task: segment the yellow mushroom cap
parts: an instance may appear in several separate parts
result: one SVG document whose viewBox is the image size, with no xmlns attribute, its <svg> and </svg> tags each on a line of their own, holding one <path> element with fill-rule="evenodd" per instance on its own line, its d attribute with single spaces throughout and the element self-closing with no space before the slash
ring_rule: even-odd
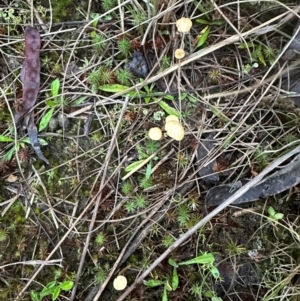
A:
<svg viewBox="0 0 300 301">
<path fill-rule="evenodd" d="M 127 285 L 127 281 L 126 277 L 122 275 L 118 275 L 114 280 L 113 283 L 113 287 L 117 290 L 123 290 L 125 289 Z"/>
<path fill-rule="evenodd" d="M 178 121 L 172 120 L 170 121 L 168 121 L 165 125 L 165 129 L 167 133 L 167 135 L 171 137 L 172 138 L 177 141 L 181 141 L 184 137 L 184 129 L 182 125 Z"/>
<path fill-rule="evenodd" d="M 185 55 L 185 51 L 184 50 L 179 48 L 180 49 L 176 49 L 175 52 L 175 58 L 180 59 L 182 59 Z"/>
<path fill-rule="evenodd" d="M 148 133 L 149 138 L 153 140 L 160 140 L 162 137 L 162 132 L 160 128 L 158 127 L 154 127 L 150 129 Z"/>
<path fill-rule="evenodd" d="M 179 32 L 184 33 L 189 32 L 192 26 L 192 21 L 188 18 L 183 17 L 178 20 L 177 21 L 176 23 L 177 29 Z"/>
<path fill-rule="evenodd" d="M 166 123 L 169 121 L 174 120 L 178 122 L 179 122 L 179 120 L 177 116 L 173 115 L 170 115 L 166 117 Z"/>
</svg>

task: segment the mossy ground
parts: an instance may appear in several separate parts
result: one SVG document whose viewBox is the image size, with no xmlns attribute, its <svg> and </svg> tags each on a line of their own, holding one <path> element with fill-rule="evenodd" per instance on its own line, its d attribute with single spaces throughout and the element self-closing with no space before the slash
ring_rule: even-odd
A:
<svg viewBox="0 0 300 301">
<path fill-rule="evenodd" d="M 202 5 L 180 1 L 151 1 L 147 2 L 129 1 L 119 7 L 117 1 L 67 1 L 51 1 L 51 12 L 47 2 L 34 3 L 34 10 L 23 2 L 17 1 L 0 9 L 0 30 L 3 40 L 1 55 L 0 136 L 14 138 L 11 114 L 14 110 L 14 100 L 22 98 L 22 86 L 19 80 L 20 67 L 24 56 L 23 28 L 32 21 L 42 34 L 43 46 L 41 51 L 42 81 L 38 104 L 35 110 L 35 121 L 38 125 L 54 103 L 55 108 L 50 124 L 38 135 L 48 143 L 42 150 L 50 162 L 49 166 L 38 160 L 18 129 L 18 152 L 12 152 L 14 141 L 1 142 L 0 157 L 0 259 L 1 265 L 0 300 L 31 300 L 30 290 L 40 292 L 50 281 L 76 281 L 76 294 L 62 291 L 59 300 L 91 300 L 102 284 L 106 287 L 99 300 L 117 300 L 121 294 L 112 288 L 112 279 L 119 273 L 126 275 L 129 286 L 174 242 L 201 220 L 204 215 L 203 205 L 209 186 L 199 177 L 196 153 L 202 138 L 212 132 L 216 148 L 203 164 L 216 159 L 215 173 L 219 173 L 219 184 L 253 178 L 275 159 L 295 146 L 299 139 L 300 109 L 280 89 L 280 80 L 267 80 L 258 85 L 266 74 L 276 75 L 284 62 L 273 63 L 288 40 L 286 34 L 292 35 L 290 22 L 278 32 L 255 37 L 245 36 L 245 40 L 222 47 L 186 64 L 175 59 L 173 53 L 180 44 L 188 55 L 192 55 L 236 34 L 235 29 L 244 33 L 288 9 L 277 1 L 253 5 L 247 2 L 238 7 L 225 1 L 213 5 L 210 1 L 203 1 Z M 279 195 L 239 207 L 227 208 L 175 249 L 145 279 L 170 280 L 173 270 L 167 259 L 171 257 L 179 263 L 206 252 L 213 253 L 223 281 L 215 281 L 211 274 L 198 265 L 179 266 L 179 288 L 168 292 L 168 300 L 268 300 L 272 299 L 285 300 L 285 293 L 297 298 L 299 270 L 299 193 L 296 187 Z M 187 135 L 180 143 L 164 136 L 161 141 L 150 141 L 146 132 L 153 126 L 164 127 L 164 122 L 171 109 L 179 113 Z M 149 81 L 158 74 L 167 74 L 153 84 L 143 81 L 126 69 L 134 51 L 142 52 L 153 72 L 149 76 Z M 126 300 L 162 300 L 163 286 L 150 289 L 140 282 Z M 193 28 L 185 36 L 176 32 L 175 21 L 184 15 L 193 18 Z M 128 166 L 137 161 L 147 160 L 151 155 L 151 159 L 128 178 Z M 277 222 L 267 219 L 270 205 L 285 217 Z M 51 95 L 51 84 L 58 77 L 60 84 L 59 97 Z M 121 84 L 141 93 L 135 95 L 129 94 L 129 102 L 120 89 Z M 200 35 L 207 25 L 211 30 L 204 44 L 198 47 Z M 89 117 L 91 121 L 86 136 L 85 127 Z M 163 92 L 169 85 L 171 93 Z M 121 263 L 114 268 L 117 259 Z M 41 25 L 45 23 L 48 31 Z"/>
</svg>

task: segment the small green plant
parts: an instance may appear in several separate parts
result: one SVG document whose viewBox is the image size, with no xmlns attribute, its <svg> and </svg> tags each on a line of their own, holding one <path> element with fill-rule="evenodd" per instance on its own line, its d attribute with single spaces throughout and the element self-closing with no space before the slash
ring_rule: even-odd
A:
<svg viewBox="0 0 300 301">
<path fill-rule="evenodd" d="M 210 70 L 207 75 L 208 78 L 212 84 L 216 84 L 221 83 L 222 74 L 220 69 L 214 68 Z"/>
<path fill-rule="evenodd" d="M 162 232 L 162 227 L 157 223 L 155 223 L 151 226 L 150 231 L 150 237 L 156 236 L 157 238 Z"/>
<path fill-rule="evenodd" d="M 118 48 L 122 55 L 126 56 L 126 57 L 130 54 L 131 50 L 131 44 L 129 40 L 125 38 L 123 38 L 119 41 L 118 42 Z"/>
<path fill-rule="evenodd" d="M 73 285 L 73 281 L 69 281 L 59 282 L 55 280 L 47 284 L 43 290 L 39 293 L 34 290 L 31 290 L 30 294 L 31 298 L 32 301 L 41 301 L 47 296 L 51 296 L 51 300 L 53 301 L 57 299 L 62 291 L 69 291 L 72 289 Z"/>
<path fill-rule="evenodd" d="M 196 282 L 192 284 L 192 286 L 189 291 L 192 292 L 190 293 L 196 297 L 201 297 L 201 296 L 203 293 L 203 287 L 200 283 Z"/>
<path fill-rule="evenodd" d="M 98 246 L 99 244 L 99 246 L 104 244 L 106 240 L 104 235 L 101 231 L 101 233 L 97 234 L 95 241 Z"/>
<path fill-rule="evenodd" d="M 186 204 L 183 204 L 178 207 L 178 213 L 177 220 L 180 226 L 182 227 L 186 227 L 188 222 L 189 221 L 191 217 L 190 210 Z"/>
<path fill-rule="evenodd" d="M 3 229 L 0 229 L 0 242 L 4 242 L 7 238 L 8 237 L 7 234 L 7 230 Z"/>
<path fill-rule="evenodd" d="M 254 153 L 254 162 L 258 165 L 259 169 L 262 169 L 266 167 L 270 163 L 271 159 L 272 159 L 270 155 L 262 149 L 261 148 L 257 148 Z"/>
<path fill-rule="evenodd" d="M 133 20 L 133 25 L 136 26 L 141 26 L 141 23 L 145 21 L 146 21 L 147 17 L 144 12 L 137 10 L 131 10 L 131 14 L 133 19 L 132 22 Z"/>
<path fill-rule="evenodd" d="M 268 220 L 271 221 L 276 222 L 284 217 L 284 214 L 282 213 L 277 213 L 273 207 L 271 205 L 268 209 L 268 213 L 269 215 Z"/>
<path fill-rule="evenodd" d="M 289 133 L 282 138 L 282 143 L 285 145 L 293 142 L 298 140 L 298 138 L 293 134 L 291 133 Z"/>
<path fill-rule="evenodd" d="M 145 189 L 149 188 L 153 186 L 153 182 L 151 178 L 147 178 L 145 177 L 141 179 L 139 185 L 141 188 Z"/>
<path fill-rule="evenodd" d="M 100 66 L 98 70 L 91 72 L 89 76 L 89 80 L 91 84 L 92 88 L 91 86 L 93 92 L 97 93 L 101 85 L 110 84 L 113 82 L 114 78 L 113 79 L 113 74 L 111 70 L 105 66 Z"/>
<path fill-rule="evenodd" d="M 162 301 L 168 301 L 168 292 L 174 291 L 178 288 L 179 284 L 179 279 L 177 269 L 178 271 L 179 266 L 198 264 L 202 265 L 204 270 L 209 272 L 214 279 L 219 280 L 220 276 L 218 269 L 213 264 L 215 259 L 212 253 L 206 253 L 208 254 L 203 254 L 190 260 L 179 263 L 176 263 L 174 259 L 169 258 L 168 262 L 173 268 L 172 274 L 165 280 L 153 279 L 143 281 L 145 285 L 149 287 L 153 287 L 164 286 Z M 196 286 L 198 287 L 194 287 L 194 288 L 192 293 L 198 296 L 202 294 L 202 289 L 201 285 Z"/>
<path fill-rule="evenodd" d="M 117 0 L 103 0 L 102 3 L 102 7 L 104 11 L 108 11 L 112 9 L 117 6 Z"/>
<path fill-rule="evenodd" d="M 131 182 L 127 181 L 122 185 L 122 186 L 121 190 L 123 194 L 128 195 L 133 191 L 133 186 Z"/>
<path fill-rule="evenodd" d="M 140 187 L 144 189 L 150 188 L 153 184 L 151 177 L 152 171 L 151 163 L 150 162 L 147 166 L 145 176 L 140 182 Z"/>
<path fill-rule="evenodd" d="M 150 155 L 154 153 L 159 149 L 160 145 L 158 141 L 156 141 L 149 139 L 146 144 L 145 146 L 146 150 L 146 153 Z"/>
<path fill-rule="evenodd" d="M 104 35 L 96 33 L 94 30 L 93 32 L 91 32 L 92 41 L 92 45 L 94 49 L 97 53 L 98 54 L 100 54 L 106 49 L 107 45 L 106 37 Z"/>
<path fill-rule="evenodd" d="M 125 210 L 129 213 L 134 213 L 136 209 L 136 205 L 134 201 L 128 201 L 125 206 Z"/>
<path fill-rule="evenodd" d="M 106 269 L 100 267 L 96 273 L 95 275 L 95 279 L 94 277 L 96 283 L 101 284 L 105 281 L 106 278 L 108 273 Z"/>
<path fill-rule="evenodd" d="M 167 248 L 173 244 L 174 240 L 174 238 L 169 234 L 165 235 L 162 239 L 162 245 Z"/>
<path fill-rule="evenodd" d="M 91 137 L 91 141 L 93 141 L 95 143 L 99 143 L 101 141 L 102 135 L 101 133 L 97 132 L 98 133 L 93 133 Z"/>
<path fill-rule="evenodd" d="M 249 74 L 250 72 L 253 68 L 257 68 L 259 67 L 258 63 L 254 62 L 255 63 L 243 65 L 242 68 L 242 72 L 245 74 Z"/>
<path fill-rule="evenodd" d="M 122 85 L 124 85 L 129 86 L 132 78 L 132 74 L 129 70 L 123 69 L 119 69 L 115 71 L 115 75 L 118 82 Z"/>
<path fill-rule="evenodd" d="M 274 62 L 277 55 L 276 50 L 269 46 L 262 45 L 261 43 L 247 42 L 249 43 L 243 43 L 238 46 L 239 49 L 248 49 L 252 48 L 251 59 L 252 62 L 256 60 L 260 62 L 263 66 L 272 65 Z"/>
<path fill-rule="evenodd" d="M 55 108 L 64 105 L 64 99 L 61 97 L 59 97 L 60 82 L 58 78 L 51 83 L 51 95 L 53 99 L 54 100 L 47 100 L 46 103 L 49 108 L 50 108 L 47 113 L 43 116 L 39 124 L 39 132 L 43 130 L 43 129 L 47 127 L 53 115 Z"/>
<path fill-rule="evenodd" d="M 27 137 L 17 141 L 16 145 L 12 146 L 5 154 L 2 158 L 6 161 L 10 161 L 15 153 L 22 149 L 26 148 L 26 144 L 31 144 L 29 138 Z M 0 142 L 7 142 L 14 143 L 15 141 L 14 139 L 8 136 L 4 135 L 0 135 Z M 42 145 L 47 145 L 48 143 L 43 139 L 39 139 L 39 141 L 41 144 Z"/>
<path fill-rule="evenodd" d="M 241 254 L 245 252 L 246 250 L 245 246 L 239 245 L 230 238 L 227 239 L 229 240 L 225 243 L 224 248 L 227 253 L 231 256 L 236 256 Z"/>
<path fill-rule="evenodd" d="M 147 203 L 146 197 L 142 195 L 137 195 L 134 200 L 136 204 L 136 208 L 139 209 L 144 209 L 146 207 Z"/>
<path fill-rule="evenodd" d="M 161 66 L 159 70 L 162 71 L 170 67 L 171 63 L 170 57 L 169 57 L 166 55 L 165 54 L 162 58 L 160 64 L 161 62 Z"/>
</svg>

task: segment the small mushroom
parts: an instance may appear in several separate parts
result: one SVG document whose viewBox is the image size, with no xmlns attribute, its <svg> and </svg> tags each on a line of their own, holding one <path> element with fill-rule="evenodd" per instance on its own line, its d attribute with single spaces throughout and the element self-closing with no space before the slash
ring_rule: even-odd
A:
<svg viewBox="0 0 300 301">
<path fill-rule="evenodd" d="M 149 138 L 153 140 L 160 140 L 162 137 L 162 132 L 160 128 L 158 127 L 154 127 L 150 129 L 148 133 Z"/>
<path fill-rule="evenodd" d="M 184 129 L 182 125 L 178 121 L 172 120 L 170 121 L 169 121 L 165 124 L 165 128 L 167 135 L 171 137 L 172 138 L 177 141 L 181 141 L 184 137 Z"/>
<path fill-rule="evenodd" d="M 175 52 L 175 57 L 176 59 L 180 59 L 184 58 L 185 54 L 185 51 L 183 49 L 179 48 L 180 49 L 176 49 Z"/>
<path fill-rule="evenodd" d="M 177 19 L 176 25 L 179 32 L 184 33 L 189 32 L 192 26 L 192 21 L 188 18 L 183 17 L 178 20 Z"/>
<path fill-rule="evenodd" d="M 115 289 L 116 290 L 120 291 L 125 289 L 127 285 L 127 281 L 126 277 L 122 275 L 118 275 L 114 280 L 113 282 L 113 286 Z"/>
<path fill-rule="evenodd" d="M 169 121 L 174 120 L 178 122 L 179 122 L 179 120 L 177 116 L 173 115 L 170 115 L 166 117 L 166 123 Z"/>
</svg>

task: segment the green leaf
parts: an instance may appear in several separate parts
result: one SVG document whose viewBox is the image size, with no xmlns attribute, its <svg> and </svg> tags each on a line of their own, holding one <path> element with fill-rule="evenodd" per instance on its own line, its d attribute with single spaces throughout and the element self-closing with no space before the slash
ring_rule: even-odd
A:
<svg viewBox="0 0 300 301">
<path fill-rule="evenodd" d="M 146 160 L 140 160 L 135 162 L 134 162 L 127 166 L 125 169 L 126 172 L 129 172 L 133 170 L 143 162 Z"/>
<path fill-rule="evenodd" d="M 48 100 L 44 103 L 47 103 L 45 104 L 51 108 L 55 107 L 61 104 L 60 103 L 60 102 L 56 100 Z"/>
<path fill-rule="evenodd" d="M 209 290 L 205 292 L 204 295 L 204 296 L 208 298 L 212 298 L 214 296 L 214 292 L 210 290 Z"/>
<path fill-rule="evenodd" d="M 196 22 L 200 24 L 207 25 L 211 24 L 210 23 L 210 21 L 203 19 L 196 19 Z"/>
<path fill-rule="evenodd" d="M 197 9 L 199 9 L 203 14 L 207 13 L 207 10 L 200 2 L 194 1 L 195 4 Z"/>
<path fill-rule="evenodd" d="M 29 137 L 24 137 L 26 138 L 22 138 L 19 142 L 20 146 L 22 143 L 25 147 L 24 143 L 30 144 L 30 140 Z"/>
<path fill-rule="evenodd" d="M 246 42 L 248 43 L 243 43 L 237 46 L 239 47 L 236 48 L 241 49 L 245 49 L 253 47 L 251 48 L 255 47 L 254 46 L 253 42 Z"/>
<path fill-rule="evenodd" d="M 173 101 L 174 100 L 174 96 L 170 95 L 165 95 L 164 98 L 165 99 Z"/>
<path fill-rule="evenodd" d="M 58 95 L 60 86 L 60 82 L 58 78 L 54 80 L 51 84 L 51 93 L 53 97 L 56 97 Z"/>
<path fill-rule="evenodd" d="M 61 283 L 59 287 L 63 290 L 66 291 L 67 291 L 71 290 L 74 284 L 74 282 L 72 281 L 66 281 L 62 283 Z"/>
<path fill-rule="evenodd" d="M 170 106 L 165 102 L 163 101 L 159 101 L 158 103 L 162 109 L 168 113 L 168 115 L 174 115 L 179 118 L 181 117 L 179 112 L 174 108 Z"/>
<path fill-rule="evenodd" d="M 278 220 L 283 218 L 284 216 L 284 214 L 282 213 L 276 213 L 273 217 L 274 219 Z"/>
<path fill-rule="evenodd" d="M 0 142 L 12 142 L 15 140 L 12 138 L 4 135 L 0 135 Z"/>
<path fill-rule="evenodd" d="M 44 293 L 45 292 L 50 290 L 48 289 L 52 289 L 51 295 L 53 291 L 54 286 L 55 287 L 57 283 L 57 281 L 55 280 L 53 281 L 48 283 L 43 289 L 41 293 Z"/>
<path fill-rule="evenodd" d="M 146 174 L 145 175 L 146 179 L 149 179 L 151 175 L 152 172 L 151 163 L 148 163 L 146 170 Z"/>
<path fill-rule="evenodd" d="M 173 290 L 171 285 L 170 284 L 168 280 L 166 281 L 165 282 L 165 287 L 167 290 L 168 291 L 172 291 Z"/>
<path fill-rule="evenodd" d="M 48 142 L 46 140 L 39 138 L 39 141 L 41 145 L 44 145 L 42 146 L 48 145 Z"/>
<path fill-rule="evenodd" d="M 71 103 L 74 105 L 82 104 L 88 97 L 89 96 L 84 96 L 80 97 Z"/>
<path fill-rule="evenodd" d="M 105 92 L 115 93 L 119 93 L 124 91 L 130 88 L 130 87 L 118 84 L 107 84 L 99 87 L 99 89 Z M 139 91 L 140 92 L 133 91 L 131 91 L 127 93 L 124 95 L 129 95 L 130 97 L 134 97 L 139 95 L 143 95 L 146 93 Z"/>
<path fill-rule="evenodd" d="M 57 285 L 57 281 L 55 280 L 50 282 L 46 285 L 46 288 L 52 288 L 56 286 Z"/>
<path fill-rule="evenodd" d="M 49 123 L 52 117 L 54 110 L 54 108 L 53 108 L 49 110 L 43 117 L 40 122 L 39 127 L 39 132 L 43 130 Z"/>
<path fill-rule="evenodd" d="M 212 264 L 214 261 L 215 260 L 213 254 L 211 253 L 207 253 L 209 254 L 204 254 L 194 258 L 190 260 L 179 263 L 179 265 L 183 265 L 200 264 Z"/>
<path fill-rule="evenodd" d="M 202 33 L 201 36 L 198 41 L 196 47 L 199 47 L 203 45 L 206 41 L 210 32 L 210 28 L 211 27 L 207 26 L 200 32 Z"/>
<path fill-rule="evenodd" d="M 180 97 L 180 101 L 181 101 L 185 100 L 188 94 L 186 93 L 181 93 Z"/>
<path fill-rule="evenodd" d="M 59 286 L 57 286 L 56 288 L 55 286 L 52 296 L 52 300 L 54 301 L 59 297 L 61 290 Z"/>
<path fill-rule="evenodd" d="M 23 146 L 24 148 L 24 144 L 23 143 L 31 144 L 29 137 L 25 137 L 27 138 L 24 138 L 19 141 L 19 145 Z M 44 146 L 49 144 L 48 143 L 46 140 L 45 140 L 41 138 L 39 138 L 39 140 L 40 144 Z"/>
<path fill-rule="evenodd" d="M 151 280 L 145 281 L 145 280 L 143 281 L 144 285 L 145 285 L 152 288 L 152 287 L 156 287 L 162 285 L 164 282 L 160 280 L 152 279 Z"/>
<path fill-rule="evenodd" d="M 218 269 L 216 268 L 218 267 L 212 266 L 210 269 L 211 273 L 214 278 L 215 279 L 219 279 L 220 278 L 220 274 Z"/>
<path fill-rule="evenodd" d="M 196 19 L 196 22 L 200 24 L 207 25 L 220 25 L 224 24 L 224 21 L 222 20 L 216 20 L 212 21 L 203 19 Z"/>
<path fill-rule="evenodd" d="M 92 26 L 95 28 L 96 28 L 99 20 L 100 14 L 92 12 L 90 15 L 90 16 L 93 20 Z"/>
<path fill-rule="evenodd" d="M 260 62 L 265 66 L 267 65 L 264 58 L 262 50 L 262 45 L 259 44 L 255 50 L 255 51 Z"/>
<path fill-rule="evenodd" d="M 40 301 L 41 299 L 40 300 L 39 295 L 36 291 L 32 290 L 30 292 L 31 300 L 34 301 Z"/>
<path fill-rule="evenodd" d="M 169 264 L 174 267 L 178 267 L 178 265 L 175 261 L 174 259 L 170 258 L 169 257 L 168 262 Z"/>
<path fill-rule="evenodd" d="M 162 301 L 168 301 L 167 290 L 167 285 L 165 285 L 164 287 L 163 298 L 162 296 Z"/>
<path fill-rule="evenodd" d="M 54 287 L 48 287 L 46 286 L 42 291 L 40 294 L 40 297 L 43 298 L 46 296 L 51 295 L 52 295 L 55 289 L 55 285 Z"/>
<path fill-rule="evenodd" d="M 273 217 L 274 216 L 276 212 L 274 208 L 271 206 L 268 208 L 268 212 L 269 216 Z"/>
<path fill-rule="evenodd" d="M 15 152 L 16 148 L 14 145 L 4 156 L 3 158 L 6 160 L 9 160 L 7 161 L 11 160 L 12 157 Z"/>
<path fill-rule="evenodd" d="M 178 273 L 177 272 L 177 268 L 175 267 L 173 267 L 172 283 L 172 288 L 174 292 L 178 287 L 179 283 Z"/>
<path fill-rule="evenodd" d="M 220 111 L 217 107 L 211 106 L 210 109 L 212 113 L 224 122 L 230 122 L 231 120 Z"/>
</svg>

